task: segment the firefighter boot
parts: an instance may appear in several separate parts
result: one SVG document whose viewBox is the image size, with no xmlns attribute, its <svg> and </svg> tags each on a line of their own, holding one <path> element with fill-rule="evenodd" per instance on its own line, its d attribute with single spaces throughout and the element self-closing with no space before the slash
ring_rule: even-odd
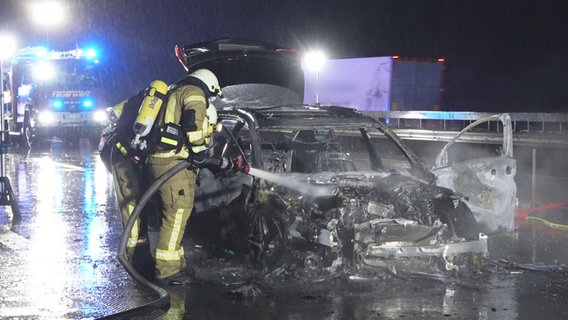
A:
<svg viewBox="0 0 568 320">
<path fill-rule="evenodd" d="M 195 275 L 195 270 L 189 266 L 185 266 L 181 271 L 173 275 L 163 278 L 157 279 L 157 284 L 160 286 L 183 286 L 191 284 L 198 282 Z"/>
<path fill-rule="evenodd" d="M 139 273 L 146 279 L 149 281 L 155 281 L 155 260 L 150 251 L 149 242 L 144 244 L 136 246 L 132 255 L 132 264 L 135 270 Z"/>
</svg>

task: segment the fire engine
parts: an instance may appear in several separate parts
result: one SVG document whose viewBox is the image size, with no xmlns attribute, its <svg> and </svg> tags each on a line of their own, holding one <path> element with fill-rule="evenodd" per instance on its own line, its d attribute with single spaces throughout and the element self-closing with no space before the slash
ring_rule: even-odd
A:
<svg viewBox="0 0 568 320">
<path fill-rule="evenodd" d="M 99 62 L 96 57 L 96 51 L 77 48 L 69 51 L 50 51 L 42 47 L 30 47 L 18 50 L 12 58 L 9 68 L 4 74 L 4 125 L 11 138 L 23 146 L 28 147 L 56 138 L 68 142 L 74 142 L 80 137 L 98 139 L 101 130 L 106 124 L 105 101 Z"/>
</svg>

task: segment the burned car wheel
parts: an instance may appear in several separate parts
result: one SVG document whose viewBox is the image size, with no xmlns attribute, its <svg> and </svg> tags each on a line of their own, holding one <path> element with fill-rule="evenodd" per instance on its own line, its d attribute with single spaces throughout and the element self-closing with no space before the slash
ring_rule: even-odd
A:
<svg viewBox="0 0 568 320">
<path fill-rule="evenodd" d="M 466 204 L 460 201 L 455 205 L 451 202 L 448 201 L 440 204 L 440 211 L 444 213 L 441 216 L 442 221 L 450 226 L 456 236 L 463 238 L 468 241 L 473 240 L 479 240 L 479 228 L 476 220 L 472 212 Z"/>
<path fill-rule="evenodd" d="M 285 222 L 280 214 L 268 208 L 256 208 L 250 216 L 249 225 L 250 230 L 248 239 L 251 257 L 251 261 L 254 267 L 263 270 L 270 270 L 277 267 L 283 256 L 287 245 L 286 226 Z"/>
</svg>

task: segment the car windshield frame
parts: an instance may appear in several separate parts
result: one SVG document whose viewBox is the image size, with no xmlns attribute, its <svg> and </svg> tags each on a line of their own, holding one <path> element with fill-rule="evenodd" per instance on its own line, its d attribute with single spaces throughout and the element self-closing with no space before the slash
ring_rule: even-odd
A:
<svg viewBox="0 0 568 320">
<path fill-rule="evenodd" d="M 343 131 L 351 131 L 351 136 L 360 140 L 369 155 L 371 170 L 356 170 L 359 172 L 374 171 L 372 172 L 385 171 L 376 145 L 379 139 L 384 146 L 386 139 L 388 144 L 396 148 L 398 153 L 405 156 L 405 160 L 408 164 L 408 170 L 414 176 L 429 183 L 435 183 L 435 176 L 426 168 L 415 154 L 408 148 L 401 141 L 390 129 L 380 122 L 351 109 L 339 107 L 323 106 L 311 106 L 299 105 L 297 106 L 276 106 L 263 108 L 241 109 L 236 108 L 219 112 L 219 117 L 226 126 L 227 121 L 234 123 L 226 128 L 234 137 L 238 136 L 243 127 L 247 127 L 250 140 L 246 149 L 250 152 L 246 156 L 254 167 L 265 169 L 265 155 L 262 154 L 263 144 L 267 145 L 264 135 L 266 131 L 276 132 L 287 135 L 287 139 L 292 141 L 291 137 L 301 130 L 310 130 L 331 131 L 336 130 L 339 134 Z M 395 170 L 385 170 L 391 173 Z"/>
</svg>

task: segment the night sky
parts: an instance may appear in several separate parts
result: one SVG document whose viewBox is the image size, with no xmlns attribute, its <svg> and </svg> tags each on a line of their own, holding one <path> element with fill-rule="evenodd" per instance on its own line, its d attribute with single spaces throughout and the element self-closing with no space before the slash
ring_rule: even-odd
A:
<svg viewBox="0 0 568 320">
<path fill-rule="evenodd" d="M 271 0 L 87 0 L 63 1 L 67 14 L 66 22 L 47 31 L 37 26 L 31 19 L 28 6 L 35 1 L 0 0 L 0 31 L 17 37 L 20 47 L 49 44 L 54 50 L 68 50 L 77 46 L 96 45 L 99 49 L 101 62 L 106 68 L 109 103 L 116 103 L 158 78 L 171 83 L 184 75 L 183 71 L 174 54 L 174 45 L 198 42 L 227 37 L 254 39 L 296 48 L 303 51 L 316 47 L 326 50 L 330 58 L 364 57 L 398 55 L 402 57 L 422 59 L 446 58 L 442 109 L 460 111 L 563 112 L 568 110 L 568 16 L 564 1 L 508 0 L 402 0 L 392 1 L 370 0 L 285 0 L 281 1 Z"/>
</svg>

